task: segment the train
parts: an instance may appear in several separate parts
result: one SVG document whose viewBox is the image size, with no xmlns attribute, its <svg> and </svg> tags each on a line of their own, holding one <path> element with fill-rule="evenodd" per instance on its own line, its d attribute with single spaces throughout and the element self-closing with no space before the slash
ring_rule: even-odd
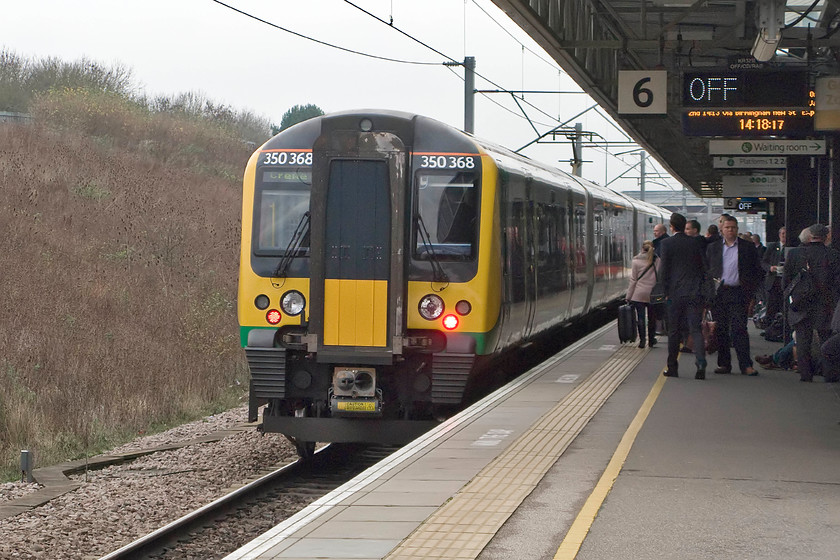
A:
<svg viewBox="0 0 840 560">
<path fill-rule="evenodd" d="M 528 158 L 428 117 L 390 110 L 357 110 L 318 116 L 283 130 L 257 149 L 249 160 L 244 174 L 238 306 L 240 337 L 250 371 L 248 416 L 253 423 L 262 409 L 262 431 L 286 434 L 302 456 L 311 454 L 316 442 L 406 443 L 429 429 L 486 384 L 494 362 L 624 297 L 633 255 L 670 213 Z"/>
</svg>

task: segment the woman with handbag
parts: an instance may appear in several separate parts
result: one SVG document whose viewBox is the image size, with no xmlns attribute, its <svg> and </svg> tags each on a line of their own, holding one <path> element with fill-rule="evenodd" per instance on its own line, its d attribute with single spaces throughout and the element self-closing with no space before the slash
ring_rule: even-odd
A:
<svg viewBox="0 0 840 560">
<path fill-rule="evenodd" d="M 655 337 L 655 319 L 651 297 L 651 292 L 658 281 L 658 269 L 660 265 L 659 257 L 654 252 L 652 241 L 647 240 L 643 242 L 641 251 L 633 257 L 631 272 L 626 299 L 635 310 L 637 318 L 637 326 L 640 340 L 639 348 L 644 348 L 646 341 L 645 333 L 648 333 L 649 346 L 653 347 L 657 341 Z M 647 312 L 647 322 L 644 316 Z"/>
</svg>

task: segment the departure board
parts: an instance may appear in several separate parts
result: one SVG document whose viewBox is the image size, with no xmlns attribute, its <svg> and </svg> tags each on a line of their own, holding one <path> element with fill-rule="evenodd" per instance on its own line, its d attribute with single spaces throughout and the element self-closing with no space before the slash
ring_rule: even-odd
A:
<svg viewBox="0 0 840 560">
<path fill-rule="evenodd" d="M 815 97 L 807 70 L 770 70 L 758 69 L 730 71 L 725 69 L 684 72 L 682 83 L 682 99 L 683 103 L 682 126 L 685 136 L 760 137 L 770 136 L 797 138 L 814 134 Z"/>
<path fill-rule="evenodd" d="M 683 133 L 687 136 L 722 136 L 743 137 L 766 136 L 800 137 L 814 134 L 814 109 L 795 109 L 777 108 L 775 109 L 757 109 L 737 110 L 709 109 L 685 111 L 682 116 Z"/>
<path fill-rule="evenodd" d="M 758 108 L 807 107 L 811 90 L 808 70 L 761 70 L 735 71 L 717 70 L 719 71 L 684 72 L 682 83 L 682 100 L 684 109 L 699 108 Z"/>
</svg>

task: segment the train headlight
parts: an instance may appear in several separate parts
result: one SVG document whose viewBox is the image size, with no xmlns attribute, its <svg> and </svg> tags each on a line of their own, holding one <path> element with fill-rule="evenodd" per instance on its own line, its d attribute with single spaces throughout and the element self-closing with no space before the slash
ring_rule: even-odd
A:
<svg viewBox="0 0 840 560">
<path fill-rule="evenodd" d="M 275 325 L 281 322 L 282 316 L 279 310 L 272 309 L 267 312 L 266 317 L 267 322 L 272 325 Z"/>
<path fill-rule="evenodd" d="M 471 304 L 466 300 L 461 300 L 456 303 L 455 309 L 458 314 L 462 316 L 468 315 L 471 311 Z"/>
<path fill-rule="evenodd" d="M 452 314 L 446 315 L 443 319 L 443 325 L 445 329 L 450 330 L 457 328 L 459 321 L 456 315 Z"/>
<path fill-rule="evenodd" d="M 258 309 L 263 310 L 268 308 L 270 303 L 269 297 L 263 294 L 259 294 L 255 299 L 255 305 Z"/>
<path fill-rule="evenodd" d="M 443 312 L 445 307 L 442 298 L 434 294 L 430 294 L 425 296 L 420 300 L 418 308 L 420 314 L 424 319 L 429 320 L 437 319 Z"/>
<path fill-rule="evenodd" d="M 281 308 L 288 316 L 295 316 L 300 314 L 303 310 L 305 306 L 305 298 L 301 293 L 295 290 L 284 293 L 281 299 Z"/>
<path fill-rule="evenodd" d="M 362 118 L 359 124 L 359 126 L 360 130 L 364 132 L 369 132 L 373 129 L 373 124 L 371 120 L 367 118 Z"/>
</svg>

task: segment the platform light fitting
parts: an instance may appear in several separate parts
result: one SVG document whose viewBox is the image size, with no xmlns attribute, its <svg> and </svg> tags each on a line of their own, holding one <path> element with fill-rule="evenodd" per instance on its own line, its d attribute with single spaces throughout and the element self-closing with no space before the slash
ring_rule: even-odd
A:
<svg viewBox="0 0 840 560">
<path fill-rule="evenodd" d="M 771 60 L 774 56 L 779 43 L 780 38 L 778 34 L 773 38 L 769 38 L 766 29 L 761 29 L 751 50 L 751 54 L 757 61 L 764 62 Z"/>
<path fill-rule="evenodd" d="M 757 61 L 764 62 L 771 60 L 774 56 L 781 40 L 781 33 L 784 22 L 786 0 L 757 0 L 756 26 L 759 31 L 754 44 L 751 50 L 751 54 Z"/>
</svg>

